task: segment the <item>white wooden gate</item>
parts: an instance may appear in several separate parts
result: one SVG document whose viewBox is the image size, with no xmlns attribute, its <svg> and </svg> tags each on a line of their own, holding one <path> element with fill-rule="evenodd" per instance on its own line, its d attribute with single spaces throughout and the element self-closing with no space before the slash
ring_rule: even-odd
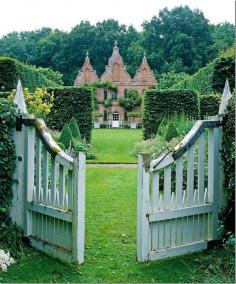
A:
<svg viewBox="0 0 236 284">
<path fill-rule="evenodd" d="M 16 143 L 24 146 L 16 148 L 18 158 L 22 156 L 23 178 L 23 199 L 23 221 L 24 235 L 28 240 L 30 245 L 54 257 L 66 262 L 80 264 L 84 262 L 84 245 L 85 223 L 85 175 L 86 159 L 84 153 L 79 153 L 78 157 L 74 159 L 61 150 L 59 146 L 53 140 L 43 120 L 26 118 L 18 121 L 18 128 L 14 136 Z M 20 214 L 20 210 L 13 210 L 12 219 L 17 221 L 16 213 Z M 19 175 L 17 179 L 22 179 Z M 21 136 L 22 141 L 18 140 Z M 16 209 L 18 204 L 15 204 Z"/>
<path fill-rule="evenodd" d="M 195 251 L 207 248 L 208 241 L 218 239 L 218 216 L 219 202 L 223 201 L 222 182 L 223 178 L 222 173 L 223 171 L 220 157 L 220 153 L 222 129 L 222 115 L 226 108 L 227 103 L 230 97 L 228 83 L 227 81 L 220 109 L 219 115 L 210 119 L 197 121 L 191 130 L 179 144 L 171 151 L 161 154 L 157 159 L 150 161 L 147 155 L 141 153 L 138 158 L 138 181 L 137 204 L 137 258 L 140 262 L 165 258 Z"/>
</svg>

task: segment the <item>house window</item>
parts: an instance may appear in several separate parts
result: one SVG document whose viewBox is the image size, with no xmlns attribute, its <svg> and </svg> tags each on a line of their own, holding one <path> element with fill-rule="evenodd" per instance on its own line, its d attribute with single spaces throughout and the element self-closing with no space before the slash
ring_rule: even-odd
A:
<svg viewBox="0 0 236 284">
<path fill-rule="evenodd" d="M 116 89 L 115 91 L 113 91 L 112 95 L 112 99 L 115 100 L 117 100 L 117 97 L 118 93 Z"/>
<path fill-rule="evenodd" d="M 124 120 L 127 121 L 128 121 L 128 113 L 126 112 L 124 112 Z"/>
<path fill-rule="evenodd" d="M 108 96 L 107 90 L 104 90 L 104 100 L 107 100 Z"/>
<path fill-rule="evenodd" d="M 128 92 L 128 90 L 126 88 L 124 91 L 124 96 L 126 99 Z"/>
<path fill-rule="evenodd" d="M 105 109 L 104 112 L 103 118 L 104 122 L 106 122 L 108 117 L 107 112 Z"/>
</svg>

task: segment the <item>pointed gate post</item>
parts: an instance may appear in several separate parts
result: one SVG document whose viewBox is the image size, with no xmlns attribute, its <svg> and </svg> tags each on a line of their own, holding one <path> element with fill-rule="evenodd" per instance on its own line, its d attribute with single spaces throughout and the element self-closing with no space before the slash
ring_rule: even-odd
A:
<svg viewBox="0 0 236 284">
<path fill-rule="evenodd" d="M 10 210 L 10 215 L 13 221 L 23 229 L 24 217 L 24 191 L 23 193 L 24 185 L 24 139 L 25 125 L 18 125 L 13 131 L 12 137 L 15 145 L 16 157 L 16 168 L 13 177 L 12 194 L 13 192 L 12 203 Z M 16 93 L 14 100 L 14 102 L 16 105 L 17 112 L 18 112 L 22 115 L 27 114 L 27 111 L 20 79 L 19 79 L 17 84 Z"/>
</svg>

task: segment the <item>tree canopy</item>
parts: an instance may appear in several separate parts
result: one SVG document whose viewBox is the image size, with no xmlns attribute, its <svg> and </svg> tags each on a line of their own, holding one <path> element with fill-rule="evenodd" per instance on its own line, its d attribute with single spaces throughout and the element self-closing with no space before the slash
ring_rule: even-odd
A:
<svg viewBox="0 0 236 284">
<path fill-rule="evenodd" d="M 131 75 L 134 76 L 135 72 L 140 65 L 144 51 L 146 51 L 149 63 L 158 79 L 162 73 L 170 72 L 191 74 L 200 68 L 204 66 L 221 51 L 231 47 L 234 41 L 234 26 L 229 23 L 225 23 L 214 25 L 209 24 L 209 22 L 200 10 L 192 10 L 187 6 L 180 6 L 169 10 L 165 8 L 162 10 L 149 21 L 145 21 L 142 26 L 144 31 L 139 32 L 132 26 L 126 26 L 113 19 L 105 20 L 94 25 L 87 21 L 82 21 L 69 32 L 61 31 L 57 29 L 53 30 L 49 28 L 44 27 L 39 30 L 27 32 L 14 32 L 3 36 L 0 40 L 0 55 L 7 55 L 18 59 L 24 62 L 38 66 L 50 68 L 63 74 L 63 80 L 66 85 L 72 85 L 78 71 L 83 63 L 87 49 L 90 55 L 91 62 L 99 77 L 104 71 L 105 67 L 112 52 L 114 41 L 118 41 L 120 52 Z"/>
</svg>

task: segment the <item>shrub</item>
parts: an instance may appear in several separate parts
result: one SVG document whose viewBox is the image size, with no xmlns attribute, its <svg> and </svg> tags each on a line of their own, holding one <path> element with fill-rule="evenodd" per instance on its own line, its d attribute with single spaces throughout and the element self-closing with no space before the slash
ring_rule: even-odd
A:
<svg viewBox="0 0 236 284">
<path fill-rule="evenodd" d="M 221 56 L 209 64 L 205 67 L 200 69 L 193 75 L 188 79 L 186 79 L 179 83 L 173 86 L 173 89 L 192 89 L 197 91 L 201 95 L 207 95 L 213 93 L 217 93 L 221 92 L 224 87 L 225 81 L 228 77 L 231 88 L 235 87 L 234 69 L 235 63 L 234 56 Z"/>
<path fill-rule="evenodd" d="M 24 96 L 27 108 L 28 113 L 30 114 L 34 114 L 36 118 L 41 118 L 45 119 L 46 117 L 50 112 L 53 104 L 54 98 L 53 93 L 47 93 L 47 91 L 41 88 L 36 88 L 34 92 L 35 93 L 30 93 L 28 89 L 29 88 L 24 88 Z M 15 96 L 16 90 L 13 90 L 10 95 L 9 94 L 8 100 L 13 101 L 13 100 Z"/>
<path fill-rule="evenodd" d="M 219 111 L 220 100 L 220 96 L 216 94 L 213 94 L 209 95 L 199 96 L 199 101 L 200 115 L 201 119 L 203 119 L 208 116 L 210 116 L 217 115 Z"/>
<path fill-rule="evenodd" d="M 0 240 L 1 248 L 11 249 L 14 256 L 20 252 L 22 232 L 16 225 L 12 223 L 9 212 L 12 195 L 11 189 L 13 180 L 13 175 L 15 168 L 15 147 L 14 143 L 11 138 L 11 130 L 15 124 L 16 115 L 15 108 L 12 103 L 5 100 L 0 99 L 0 182 L 0 236 Z"/>
<path fill-rule="evenodd" d="M 92 122 L 92 113 L 93 109 L 92 100 L 92 89 L 89 87 L 82 86 L 84 87 L 71 87 L 53 88 L 47 89 L 48 93 L 53 92 L 54 94 L 54 101 L 53 106 L 50 113 L 46 119 L 48 127 L 52 129 L 61 131 L 65 123 L 68 123 L 73 116 L 78 124 L 82 139 L 87 139 L 85 140 L 89 142 L 91 140 Z"/>
<path fill-rule="evenodd" d="M 58 142 L 62 143 L 67 150 L 70 147 L 68 146 L 72 146 L 73 142 L 73 139 L 71 131 L 69 125 L 66 123 L 63 128 Z"/>
<path fill-rule="evenodd" d="M 230 101 L 228 107 L 228 113 L 225 118 L 225 122 L 223 126 L 222 157 L 224 164 L 224 189 L 227 195 L 228 199 L 228 205 L 223 215 L 223 218 L 226 232 L 230 232 L 228 231 L 235 232 L 235 96 L 233 96 Z"/>
<path fill-rule="evenodd" d="M 140 106 L 142 101 L 142 98 L 138 95 L 138 91 L 135 89 L 129 89 L 126 96 L 124 97 L 119 97 L 118 102 L 120 106 L 125 108 L 126 111 L 130 111 L 136 106 Z"/>
<path fill-rule="evenodd" d="M 2 89 L 2 91 L 11 91 L 16 87 L 18 79 L 20 78 L 23 86 L 28 88 L 30 91 L 34 91 L 38 87 L 53 87 L 58 86 L 61 81 L 61 77 L 58 79 L 59 73 L 48 69 L 46 71 L 42 68 L 39 69 L 31 65 L 27 65 L 22 63 L 17 60 L 6 57 L 0 57 L 0 86 Z"/>
<path fill-rule="evenodd" d="M 79 128 L 77 123 L 74 117 L 72 117 L 69 123 L 69 127 L 71 131 L 72 137 L 77 140 L 81 140 L 81 136 Z"/>
<path fill-rule="evenodd" d="M 168 143 L 169 142 L 174 138 L 178 137 L 179 134 L 176 128 L 174 123 L 172 122 L 171 121 L 168 125 L 167 130 L 165 135 L 165 139 Z"/>
<path fill-rule="evenodd" d="M 192 90 L 164 90 L 150 89 L 145 92 L 143 104 L 143 123 L 144 139 L 150 138 L 156 134 L 159 126 L 163 117 L 167 117 L 175 115 L 184 114 L 188 117 L 199 118 L 199 105 L 198 96 L 196 92 Z"/>
</svg>

